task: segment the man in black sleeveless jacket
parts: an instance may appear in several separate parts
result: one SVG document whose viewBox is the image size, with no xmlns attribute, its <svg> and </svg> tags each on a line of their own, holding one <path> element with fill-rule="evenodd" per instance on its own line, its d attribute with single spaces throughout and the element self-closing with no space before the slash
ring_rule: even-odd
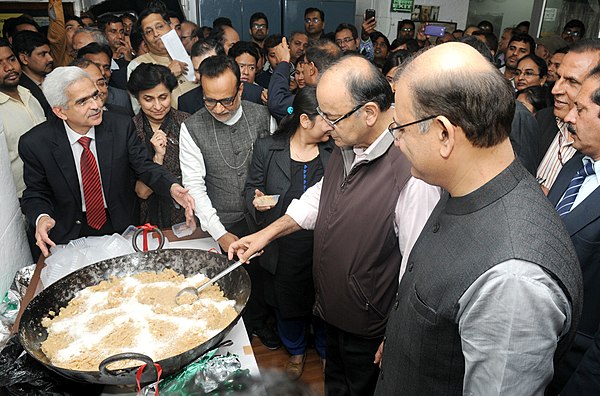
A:
<svg viewBox="0 0 600 396">
<path fill-rule="evenodd" d="M 580 316 L 582 296 L 581 273 L 572 244 L 559 218 L 532 177 L 516 159 L 508 139 L 514 112 L 514 99 L 509 85 L 495 69 L 471 48 L 462 43 L 447 43 L 424 53 L 405 65 L 396 82 L 396 106 L 393 127 L 396 144 L 412 163 L 412 175 L 446 190 L 412 249 L 386 329 L 386 340 L 376 359 L 382 363 L 376 395 L 541 395 L 552 378 L 553 366 L 569 346 Z"/>
</svg>

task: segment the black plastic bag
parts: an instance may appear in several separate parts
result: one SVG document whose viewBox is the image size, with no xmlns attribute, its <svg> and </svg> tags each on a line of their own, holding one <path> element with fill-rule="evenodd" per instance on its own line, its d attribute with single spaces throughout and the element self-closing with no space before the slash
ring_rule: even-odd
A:
<svg viewBox="0 0 600 396">
<path fill-rule="evenodd" d="M 100 395 L 103 387 L 96 385 L 83 384 L 68 380 L 49 370 L 26 353 L 25 353 L 17 335 L 13 335 L 9 340 L 5 347 L 0 352 L 0 389 L 4 390 L 6 395 L 25 396 L 60 396 L 83 395 Z"/>
</svg>

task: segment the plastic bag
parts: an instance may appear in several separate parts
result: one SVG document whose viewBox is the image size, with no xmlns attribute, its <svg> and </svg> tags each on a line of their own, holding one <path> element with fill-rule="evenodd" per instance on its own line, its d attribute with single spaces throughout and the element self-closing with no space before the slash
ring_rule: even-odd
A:
<svg viewBox="0 0 600 396">
<path fill-rule="evenodd" d="M 0 389 L 3 389 L 6 395 L 25 396 L 60 396 L 83 395 L 89 396 L 100 395 L 103 387 L 98 385 L 89 385 L 77 383 L 66 379 L 50 371 L 27 354 L 20 343 L 17 335 L 14 335 L 8 342 L 5 348 L 0 351 Z"/>
</svg>

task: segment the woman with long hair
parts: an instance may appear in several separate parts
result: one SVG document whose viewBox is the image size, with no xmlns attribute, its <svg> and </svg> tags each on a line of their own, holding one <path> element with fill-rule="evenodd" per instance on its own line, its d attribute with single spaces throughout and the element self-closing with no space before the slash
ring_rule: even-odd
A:
<svg viewBox="0 0 600 396">
<path fill-rule="evenodd" d="M 248 210 L 260 228 L 264 228 L 282 216 L 293 199 L 299 198 L 306 190 L 321 180 L 326 165 L 334 145 L 326 133 L 323 119 L 317 115 L 316 89 L 308 86 L 298 91 L 288 115 L 284 117 L 274 135 L 257 141 L 245 188 L 245 199 Z M 303 230 L 277 240 L 266 247 L 259 261 L 268 274 L 265 293 L 266 301 L 275 308 L 279 336 L 290 355 L 285 371 L 290 379 L 298 379 L 302 374 L 306 353 L 308 326 L 312 322 L 315 338 L 315 347 L 323 362 L 325 358 L 325 338 L 323 321 L 311 314 L 315 298 L 312 269 L 313 231 Z M 279 195 L 278 201 L 264 202 L 264 195 Z"/>
</svg>

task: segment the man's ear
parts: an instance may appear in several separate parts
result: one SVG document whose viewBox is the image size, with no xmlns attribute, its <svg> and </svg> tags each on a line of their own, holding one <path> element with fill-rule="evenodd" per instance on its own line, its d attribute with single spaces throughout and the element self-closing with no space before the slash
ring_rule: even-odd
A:
<svg viewBox="0 0 600 396">
<path fill-rule="evenodd" d="M 379 107 L 373 102 L 367 102 L 363 107 L 363 112 L 365 113 L 366 119 L 366 123 L 368 127 L 372 127 L 376 124 L 378 117 L 381 113 Z"/>
<path fill-rule="evenodd" d="M 309 67 L 309 73 L 311 76 L 316 75 L 317 75 L 318 71 L 318 70 L 313 62 L 312 61 L 308 63 L 306 63 Z"/>
<path fill-rule="evenodd" d="M 52 110 L 55 115 L 59 118 L 65 121 L 67 120 L 67 116 L 66 115 L 61 107 L 52 107 Z"/>
<path fill-rule="evenodd" d="M 24 65 L 28 65 L 28 59 L 27 55 L 23 53 L 19 53 L 18 56 L 18 58 L 21 64 Z"/>
<path fill-rule="evenodd" d="M 241 97 L 243 93 L 244 87 L 243 81 L 242 83 L 241 81 L 238 89 L 238 95 Z"/>
<path fill-rule="evenodd" d="M 456 142 L 457 133 L 463 133 L 457 126 L 452 124 L 445 116 L 439 116 L 433 121 L 438 125 L 438 130 L 436 131 L 438 139 L 440 143 L 440 154 L 444 159 L 448 159 L 454 149 Z"/>
</svg>

